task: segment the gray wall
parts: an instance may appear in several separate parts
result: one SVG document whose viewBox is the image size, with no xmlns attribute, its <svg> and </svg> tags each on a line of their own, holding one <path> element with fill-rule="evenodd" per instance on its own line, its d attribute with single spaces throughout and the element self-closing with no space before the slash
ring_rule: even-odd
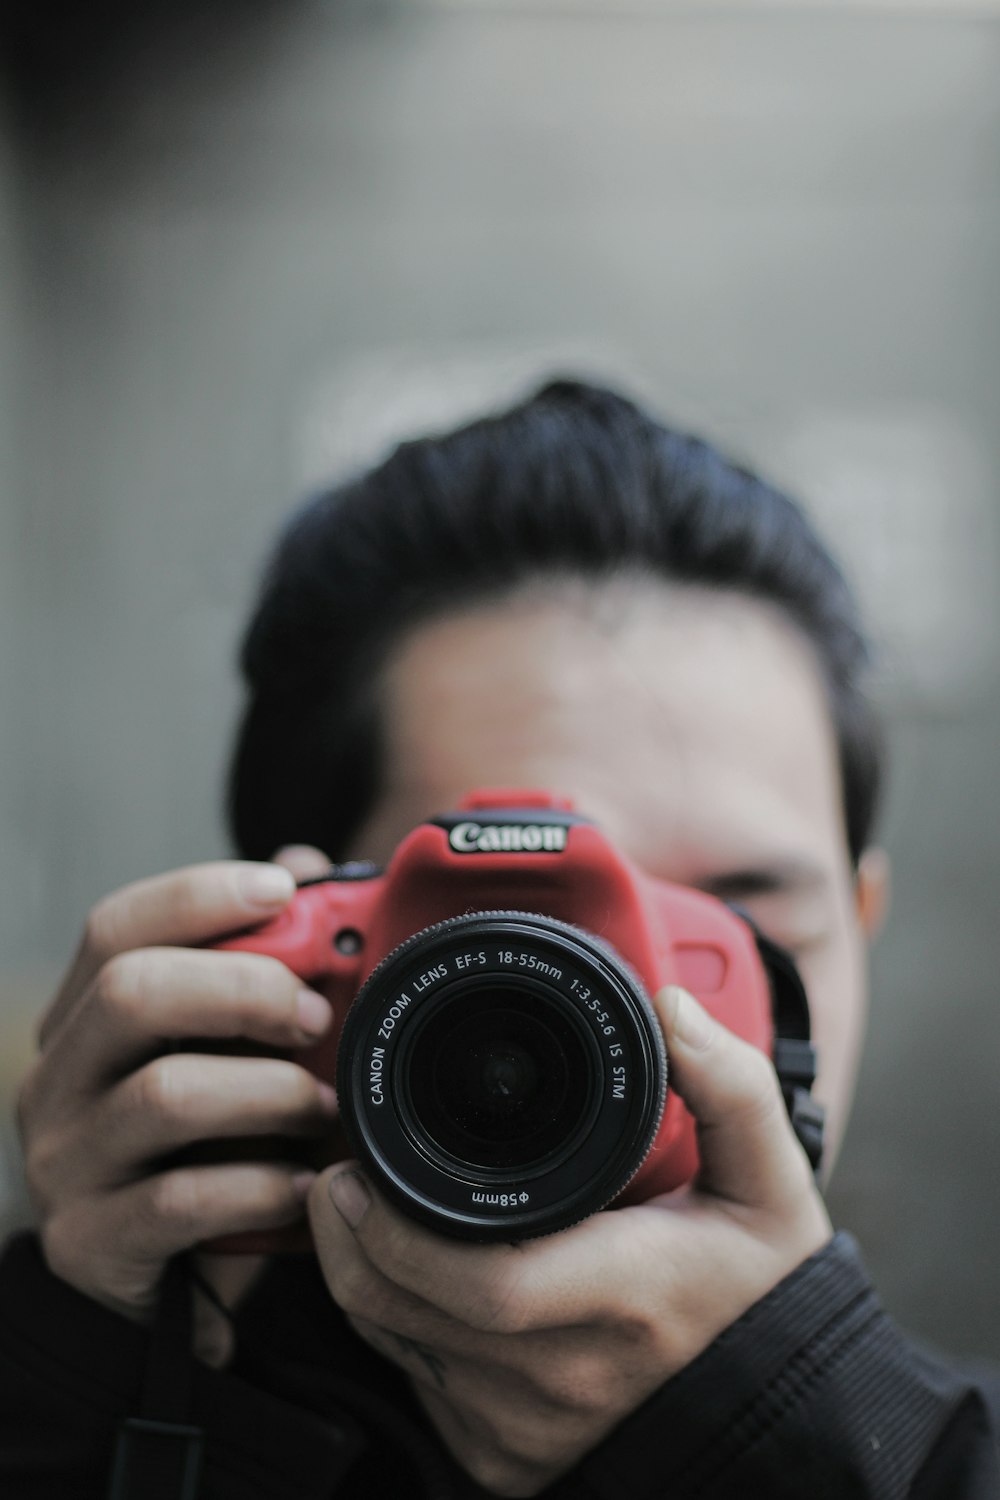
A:
<svg viewBox="0 0 1000 1500">
<path fill-rule="evenodd" d="M 566 363 L 621 373 L 668 412 L 799 487 L 858 574 L 886 652 L 882 688 L 897 747 L 886 834 L 897 864 L 895 914 L 876 961 L 877 1005 L 858 1109 L 831 1199 L 836 1218 L 861 1234 L 889 1306 L 915 1329 L 964 1351 L 996 1351 L 1000 1149 L 994 1112 L 1000 1020 L 993 969 L 1000 835 L 992 780 L 1000 705 L 995 659 L 1000 206 L 1000 26 L 989 20 L 827 9 L 569 9 L 297 5 L 199 13 L 139 25 L 52 87 L 13 101 L 0 162 L 0 317 L 4 506 L 0 520 L 0 682 L 4 686 L 0 924 L 8 1085 L 28 1047 L 28 1017 L 65 961 L 90 902 L 123 881 L 224 849 L 219 806 L 224 749 L 238 701 L 230 658 L 266 539 L 302 487 L 390 439 Z M 9 1136 L 6 1217 L 19 1212 Z"/>
</svg>

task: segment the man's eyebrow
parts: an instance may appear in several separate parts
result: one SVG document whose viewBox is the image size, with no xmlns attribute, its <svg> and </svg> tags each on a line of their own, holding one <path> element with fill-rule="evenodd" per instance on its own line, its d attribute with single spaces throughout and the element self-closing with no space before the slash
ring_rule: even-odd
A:
<svg viewBox="0 0 1000 1500">
<path fill-rule="evenodd" d="M 737 869 L 705 877 L 694 882 L 698 888 L 722 900 L 736 900 L 763 895 L 805 892 L 820 889 L 827 884 L 827 876 L 822 867 L 802 859 L 792 858 L 758 866 Z"/>
</svg>

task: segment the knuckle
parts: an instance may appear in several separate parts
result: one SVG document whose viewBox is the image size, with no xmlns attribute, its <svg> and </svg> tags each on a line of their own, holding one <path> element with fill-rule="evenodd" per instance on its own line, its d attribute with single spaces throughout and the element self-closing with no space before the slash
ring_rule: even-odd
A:
<svg viewBox="0 0 1000 1500">
<path fill-rule="evenodd" d="M 363 1261 L 356 1255 L 339 1256 L 333 1276 L 333 1288 L 336 1299 L 343 1311 L 350 1316 L 363 1319 L 367 1323 L 382 1326 L 386 1314 L 388 1299 L 385 1286 L 381 1279 L 373 1274 Z"/>
<path fill-rule="evenodd" d="M 148 1188 L 150 1214 L 156 1220 L 168 1224 L 186 1238 L 198 1238 L 199 1226 L 204 1223 L 206 1206 L 204 1190 L 199 1175 L 195 1170 L 180 1168 L 162 1174 L 150 1180 Z"/>
<path fill-rule="evenodd" d="M 514 1497 L 534 1494 L 539 1485 L 532 1474 L 527 1473 L 524 1461 L 515 1452 L 490 1444 L 476 1444 L 463 1459 L 464 1464 L 477 1484 L 490 1493 L 502 1497 Z"/>
<path fill-rule="evenodd" d="M 27 1070 L 16 1089 L 14 1104 L 14 1113 L 16 1125 L 21 1141 L 26 1144 L 31 1132 L 38 1099 L 38 1072 L 39 1066 L 36 1062 Z"/>
<path fill-rule="evenodd" d="M 235 953 L 226 955 L 228 975 L 228 996 L 231 1007 L 242 1017 L 253 1017 L 259 1012 L 262 1002 L 266 1000 L 272 979 L 271 969 L 280 970 L 282 966 L 269 956 Z"/>
<path fill-rule="evenodd" d="M 52 1202 L 59 1168 L 63 1159 L 64 1152 L 51 1133 L 43 1132 L 33 1139 L 24 1152 L 24 1169 L 25 1181 L 33 1202 L 44 1207 Z"/>
<path fill-rule="evenodd" d="M 781 1105 L 780 1089 L 774 1068 L 770 1060 L 760 1051 L 755 1048 L 748 1048 L 743 1058 L 735 1093 L 737 1106 L 756 1121 L 767 1121 Z"/>
<path fill-rule="evenodd" d="M 296 1025 L 295 1004 L 299 982 L 282 962 L 268 955 L 248 954 L 225 955 L 229 962 L 228 983 L 229 989 L 228 1000 L 238 1026 L 251 1031 L 265 1023 L 273 1027 L 275 1023 Z"/>
<path fill-rule="evenodd" d="M 803 1208 L 809 1204 L 809 1212 L 816 1205 L 817 1191 L 813 1168 L 803 1148 L 791 1132 L 791 1125 L 784 1110 L 781 1115 L 790 1132 L 790 1142 L 795 1145 L 785 1168 L 785 1183 L 788 1200 L 798 1208 Z"/>
<path fill-rule="evenodd" d="M 186 1116 L 190 1101 L 190 1090 L 185 1084 L 182 1071 L 178 1066 L 180 1059 L 167 1055 L 154 1059 L 134 1075 L 133 1085 L 137 1106 L 142 1113 L 173 1121 Z"/>
<path fill-rule="evenodd" d="M 474 1482 L 488 1492 L 501 1497 L 513 1496 L 516 1492 L 511 1486 L 509 1466 L 492 1453 L 477 1450 L 466 1459 L 466 1466 Z"/>
<path fill-rule="evenodd" d="M 120 893 L 113 893 L 99 900 L 89 913 L 84 925 L 83 936 L 83 948 L 98 960 L 107 959 L 120 950 L 122 925 L 121 904 L 122 898 Z"/>
<path fill-rule="evenodd" d="M 59 1278 L 71 1283 L 75 1280 L 77 1268 L 85 1251 L 82 1246 L 79 1226 L 65 1214 L 53 1214 L 47 1218 L 40 1228 L 39 1236 L 45 1260 L 52 1273 Z"/>
<path fill-rule="evenodd" d="M 399 1322 L 398 1296 L 392 1284 L 379 1277 L 364 1278 L 359 1276 L 357 1288 L 358 1301 L 355 1307 L 355 1315 L 361 1314 L 362 1310 L 369 1321 L 382 1328 L 393 1329 Z"/>
<path fill-rule="evenodd" d="M 19 1133 L 21 1138 L 24 1182 L 30 1199 L 37 1212 L 43 1215 L 49 1212 L 58 1195 L 60 1185 L 65 1177 L 65 1140 L 51 1125 L 47 1126 L 33 1120 L 34 1109 L 30 1097 L 36 1088 L 33 1069 L 20 1087 L 16 1103 Z"/>
<path fill-rule="evenodd" d="M 415 1255 L 408 1227 L 394 1219 L 389 1219 L 380 1223 L 378 1236 L 371 1236 L 366 1246 L 368 1257 L 380 1276 L 398 1285 L 409 1285 L 413 1280 L 422 1281 L 421 1268 Z"/>
<path fill-rule="evenodd" d="M 520 1470 L 547 1467 L 557 1462 L 566 1446 L 560 1432 L 553 1430 L 551 1419 L 547 1423 L 539 1424 L 522 1420 L 513 1425 L 503 1435 L 502 1447 L 508 1465 L 512 1464 Z"/>
<path fill-rule="evenodd" d="M 497 1495 L 503 1496 L 512 1494 L 510 1487 L 512 1481 L 510 1464 L 493 1445 L 479 1440 L 463 1458 L 463 1463 L 474 1481 L 482 1488 Z"/>
<path fill-rule="evenodd" d="M 143 954 L 135 951 L 119 953 L 104 962 L 98 974 L 96 984 L 96 994 L 100 1004 L 112 1014 L 119 1017 L 130 1015 L 141 1009 L 149 990 L 149 966 Z"/>
<path fill-rule="evenodd" d="M 183 931 L 198 919 L 204 906 L 208 873 L 204 868 L 193 867 L 187 870 L 175 872 L 166 884 L 161 897 L 164 922 L 167 927 Z"/>
<path fill-rule="evenodd" d="M 607 1414 L 615 1404 L 616 1380 L 607 1360 L 599 1354 L 592 1352 L 577 1352 L 552 1362 L 544 1377 L 544 1394 L 548 1404 L 564 1415 L 593 1419 Z"/>
</svg>

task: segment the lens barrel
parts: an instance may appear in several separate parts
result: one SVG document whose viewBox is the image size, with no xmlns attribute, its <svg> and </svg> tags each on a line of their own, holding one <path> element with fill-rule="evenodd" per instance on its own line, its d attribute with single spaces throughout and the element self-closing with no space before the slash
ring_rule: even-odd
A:
<svg viewBox="0 0 1000 1500">
<path fill-rule="evenodd" d="M 418 932 L 387 956 L 366 981 L 347 1016 L 338 1053 L 337 1084 L 343 1121 L 355 1150 L 381 1187 L 406 1213 L 445 1234 L 479 1241 L 520 1239 L 561 1230 L 611 1202 L 638 1170 L 656 1135 L 666 1097 L 666 1061 L 660 1028 L 640 981 L 613 949 L 583 930 L 531 912 L 478 912 L 454 918 Z"/>
</svg>

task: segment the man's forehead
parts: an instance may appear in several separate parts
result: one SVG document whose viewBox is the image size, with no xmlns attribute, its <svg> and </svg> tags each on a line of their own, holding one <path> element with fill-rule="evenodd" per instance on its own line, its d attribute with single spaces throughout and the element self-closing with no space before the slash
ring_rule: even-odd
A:
<svg viewBox="0 0 1000 1500">
<path fill-rule="evenodd" d="M 771 607 L 733 593 L 641 583 L 629 587 L 572 585 L 538 588 L 421 624 L 402 642 L 386 671 L 387 798 L 396 835 L 477 785 L 537 785 L 571 796 L 629 854 L 647 868 L 688 882 L 711 878 L 724 871 L 827 866 L 843 844 L 839 772 L 823 686 L 809 643 Z"/>
</svg>

